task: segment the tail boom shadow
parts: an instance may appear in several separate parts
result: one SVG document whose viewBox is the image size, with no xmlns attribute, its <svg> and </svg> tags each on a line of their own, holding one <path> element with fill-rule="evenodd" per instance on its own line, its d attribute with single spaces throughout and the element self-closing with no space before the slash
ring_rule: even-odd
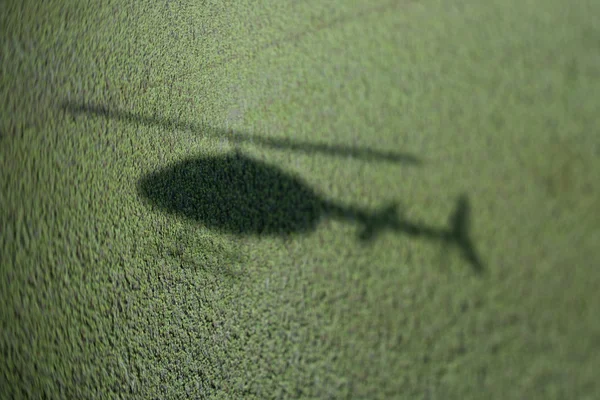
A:
<svg viewBox="0 0 600 400">
<path fill-rule="evenodd" d="M 467 196 L 463 194 L 459 198 L 454 211 L 449 220 L 449 228 L 436 228 L 407 221 L 397 212 L 398 204 L 394 203 L 384 207 L 378 212 L 368 214 L 362 211 L 354 210 L 350 213 L 360 222 L 362 226 L 357 236 L 361 242 L 366 243 L 373 241 L 380 232 L 387 230 L 416 237 L 418 236 L 440 241 L 457 247 L 476 272 L 480 273 L 484 271 L 484 265 L 476 251 L 470 236 L 470 227 L 471 209 Z"/>
</svg>

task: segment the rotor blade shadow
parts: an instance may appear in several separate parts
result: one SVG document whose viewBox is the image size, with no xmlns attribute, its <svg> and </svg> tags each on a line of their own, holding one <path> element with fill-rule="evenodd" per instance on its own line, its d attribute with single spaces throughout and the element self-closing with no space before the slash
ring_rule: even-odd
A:
<svg viewBox="0 0 600 400">
<path fill-rule="evenodd" d="M 367 161 L 379 161 L 411 165 L 420 165 L 421 161 L 416 157 L 409 154 L 390 151 L 385 151 L 369 148 L 340 145 L 334 145 L 323 143 L 315 143 L 284 138 L 269 137 L 232 131 L 223 130 L 206 125 L 174 119 L 153 117 L 117 109 L 113 109 L 103 105 L 85 104 L 79 104 L 64 102 L 61 108 L 72 114 L 84 114 L 100 116 L 135 124 L 140 124 L 148 126 L 158 126 L 169 129 L 201 131 L 208 136 L 218 138 L 225 137 L 237 144 L 248 143 L 279 150 L 290 150 L 308 153 L 320 153 L 335 156 L 351 157 Z"/>
</svg>

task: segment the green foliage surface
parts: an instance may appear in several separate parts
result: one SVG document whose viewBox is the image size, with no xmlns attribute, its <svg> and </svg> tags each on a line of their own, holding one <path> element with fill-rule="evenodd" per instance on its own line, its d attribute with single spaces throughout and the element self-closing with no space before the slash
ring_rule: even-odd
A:
<svg viewBox="0 0 600 400">
<path fill-rule="evenodd" d="M 0 398 L 287 399 L 593 399 L 600 397 L 600 295 L 600 2 L 593 0 L 393 0 L 321 1 L 113 0 L 90 2 L 70 0 L 5 0 L 0 3 Z M 467 233 L 485 265 L 483 273 L 475 272 L 444 230 L 454 219 L 457 231 Z M 361 224 L 394 222 L 393 209 L 401 221 L 367 242 L 360 241 Z M 394 161 L 383 154 L 405 154 Z"/>
</svg>

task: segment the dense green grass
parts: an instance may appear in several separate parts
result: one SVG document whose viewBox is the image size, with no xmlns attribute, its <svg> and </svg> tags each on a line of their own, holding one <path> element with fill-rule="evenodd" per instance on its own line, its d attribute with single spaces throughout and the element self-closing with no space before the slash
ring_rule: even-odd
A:
<svg viewBox="0 0 600 400">
<path fill-rule="evenodd" d="M 0 398 L 258 398 L 591 399 L 600 396 L 597 374 L 600 365 L 599 272 L 600 214 L 600 4 L 596 1 L 518 0 L 457 0 L 321 2 L 239 1 L 106 1 L 90 6 L 78 1 L 3 1 L 0 16 L 0 274 Z M 447 232 L 466 232 L 468 221 L 470 241 L 485 267 L 479 274 Z M 377 232 L 370 241 L 360 240 L 369 225 Z"/>
</svg>

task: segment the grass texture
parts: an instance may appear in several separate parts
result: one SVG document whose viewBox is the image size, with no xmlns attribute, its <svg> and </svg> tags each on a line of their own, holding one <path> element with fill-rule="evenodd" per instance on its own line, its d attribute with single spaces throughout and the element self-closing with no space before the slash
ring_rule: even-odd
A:
<svg viewBox="0 0 600 400">
<path fill-rule="evenodd" d="M 522 0 L 231 1 L 109 0 L 103 2 L 3 0 L 0 15 L 0 398 L 291 399 L 593 399 L 600 397 L 597 373 L 600 366 L 600 254 L 600 3 L 596 1 Z"/>
</svg>

